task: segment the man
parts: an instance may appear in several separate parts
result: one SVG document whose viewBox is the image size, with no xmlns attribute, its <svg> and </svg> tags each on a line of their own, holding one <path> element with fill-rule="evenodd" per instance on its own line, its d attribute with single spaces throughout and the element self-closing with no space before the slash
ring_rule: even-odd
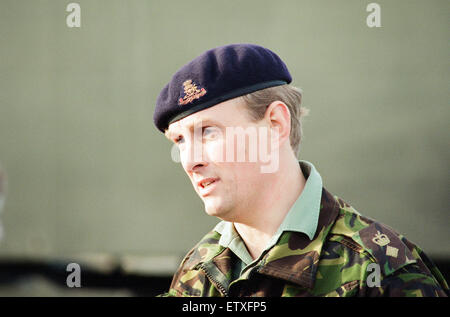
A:
<svg viewBox="0 0 450 317">
<path fill-rule="evenodd" d="M 291 77 L 286 66 L 274 52 L 256 45 L 235 44 L 209 50 L 181 68 L 159 95 L 153 119 L 157 128 L 178 146 L 182 165 L 204 205 L 207 214 L 220 218 L 221 222 L 210 232 L 186 255 L 174 277 L 167 296 L 446 296 L 448 285 L 437 268 L 419 248 L 389 227 L 361 215 L 349 205 L 323 188 L 320 174 L 310 162 L 296 159 L 301 137 L 301 117 L 307 112 L 300 106 L 301 91 L 289 85 Z"/>
</svg>

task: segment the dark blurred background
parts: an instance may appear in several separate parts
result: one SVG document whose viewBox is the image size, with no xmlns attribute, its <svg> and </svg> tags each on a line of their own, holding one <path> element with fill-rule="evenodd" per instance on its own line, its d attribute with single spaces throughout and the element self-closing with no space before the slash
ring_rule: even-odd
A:
<svg viewBox="0 0 450 317">
<path fill-rule="evenodd" d="M 171 146 L 153 126 L 152 115 L 158 93 L 177 69 L 209 48 L 231 43 L 254 43 L 272 49 L 286 62 L 294 79 L 293 84 L 304 89 L 304 105 L 311 110 L 305 122 L 301 158 L 313 162 L 321 174 L 326 188 L 350 203 L 363 214 L 389 225 L 423 248 L 449 279 L 450 246 L 449 241 L 449 74 L 449 2 L 415 0 L 377 1 L 381 9 L 381 27 L 368 28 L 366 7 L 372 1 L 286 1 L 246 0 L 213 1 L 79 0 L 81 27 L 69 28 L 66 23 L 68 0 L 0 0 L 0 161 L 4 183 L 2 196 L 7 198 L 0 216 L 3 226 L 0 244 L 0 296 L 116 296 L 155 295 L 167 288 L 172 274 L 186 252 L 219 221 L 204 214 L 202 204 L 180 166 L 170 160 Z M 67 263 L 80 263 L 82 288 L 66 287 Z"/>
</svg>

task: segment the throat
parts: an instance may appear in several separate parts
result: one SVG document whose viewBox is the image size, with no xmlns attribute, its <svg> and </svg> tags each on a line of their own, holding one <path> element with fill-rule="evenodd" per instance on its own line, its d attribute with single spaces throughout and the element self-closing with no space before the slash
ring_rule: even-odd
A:
<svg viewBox="0 0 450 317">
<path fill-rule="evenodd" d="M 246 247 L 249 254 L 253 260 L 258 259 L 267 246 L 273 235 L 273 234 L 266 232 L 262 232 L 253 227 L 250 227 L 244 224 L 240 223 L 234 223 L 235 228 L 241 237 Z"/>
</svg>

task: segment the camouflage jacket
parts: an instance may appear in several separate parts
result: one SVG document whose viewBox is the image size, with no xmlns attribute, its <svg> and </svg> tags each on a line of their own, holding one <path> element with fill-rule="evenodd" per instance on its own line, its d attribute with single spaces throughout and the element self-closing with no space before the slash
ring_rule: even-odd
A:
<svg viewBox="0 0 450 317">
<path fill-rule="evenodd" d="M 238 258 L 230 250 L 218 244 L 221 235 L 213 230 L 209 233 L 187 254 L 173 278 L 169 291 L 164 296 L 285 296 L 448 296 L 448 285 L 439 270 L 420 248 L 387 226 L 368 218 L 362 216 L 353 208 L 342 200 L 323 189 L 318 227 L 313 240 L 301 233 L 293 232 L 284 232 L 274 247 L 264 252 L 259 261 L 235 280 L 231 281 L 231 271 Z"/>
</svg>

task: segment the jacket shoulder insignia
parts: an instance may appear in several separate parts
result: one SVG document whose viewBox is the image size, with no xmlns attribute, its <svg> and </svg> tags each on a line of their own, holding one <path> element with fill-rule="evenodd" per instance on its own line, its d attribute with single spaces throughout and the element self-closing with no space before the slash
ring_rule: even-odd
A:
<svg viewBox="0 0 450 317">
<path fill-rule="evenodd" d="M 352 239 L 361 244 L 364 248 L 374 259 L 380 266 L 381 271 L 386 276 L 407 265 L 416 262 L 414 257 L 408 247 L 403 243 L 398 234 L 388 227 L 387 226 L 377 222 L 373 222 L 372 224 L 360 230 L 352 236 Z"/>
</svg>

